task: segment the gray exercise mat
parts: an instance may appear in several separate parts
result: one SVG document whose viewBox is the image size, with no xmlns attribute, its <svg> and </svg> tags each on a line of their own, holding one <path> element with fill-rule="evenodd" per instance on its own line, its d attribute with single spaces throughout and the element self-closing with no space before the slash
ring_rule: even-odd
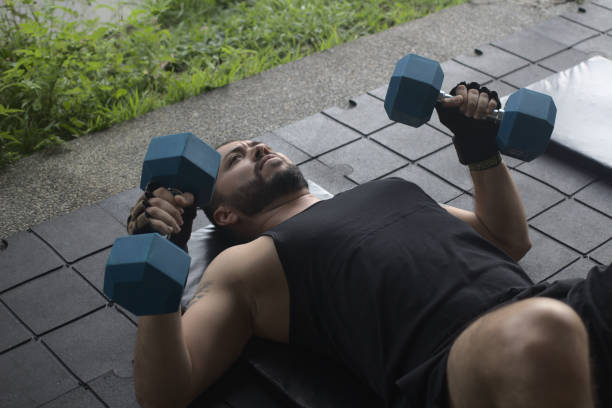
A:
<svg viewBox="0 0 612 408">
<path fill-rule="evenodd" d="M 551 141 L 612 170 L 612 60 L 599 56 L 595 56 L 571 68 L 548 77 L 530 85 L 526 88 L 550 95 L 555 101 L 557 108 L 556 121 Z"/>
</svg>

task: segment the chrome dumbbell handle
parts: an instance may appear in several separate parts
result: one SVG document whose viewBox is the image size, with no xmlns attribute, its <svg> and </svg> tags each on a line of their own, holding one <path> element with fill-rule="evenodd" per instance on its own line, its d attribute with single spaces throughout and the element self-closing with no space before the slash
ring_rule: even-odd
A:
<svg viewBox="0 0 612 408">
<path fill-rule="evenodd" d="M 504 110 L 502 109 L 497 109 L 492 111 L 492 113 L 487 115 L 485 118 L 497 122 L 501 122 L 502 118 L 503 118 Z M 448 94 L 443 91 L 440 91 L 437 99 L 437 103 L 445 99 L 453 98 L 453 95 Z"/>
</svg>

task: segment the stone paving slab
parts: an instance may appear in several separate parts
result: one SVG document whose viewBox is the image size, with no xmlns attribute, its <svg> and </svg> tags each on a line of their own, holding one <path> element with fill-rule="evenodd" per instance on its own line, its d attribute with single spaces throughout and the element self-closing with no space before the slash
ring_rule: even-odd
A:
<svg viewBox="0 0 612 408">
<path fill-rule="evenodd" d="M 133 391 L 132 364 L 137 318 L 107 301 L 102 292 L 104 266 L 114 238 L 124 235 L 128 210 L 141 193 L 136 187 L 6 237 L 8 247 L 0 253 L 0 407 L 137 407 Z M 336 194 L 373 179 L 399 177 L 415 182 L 436 200 L 473 211 L 472 183 L 467 170 L 459 164 L 448 133 L 434 113 L 429 123 L 415 130 L 389 121 L 382 107 L 387 85 L 377 83 L 368 93 L 356 94 L 345 106 L 331 106 L 252 136 L 285 153 L 297 163 L 307 178 Z M 584 277 L 591 266 L 612 263 L 612 175 L 585 162 L 552 150 L 528 164 L 505 156 L 525 205 L 533 248 L 520 262 L 533 281 Z M 599 0 L 586 5 L 587 15 L 579 15 L 572 9 L 520 31 L 476 46 L 484 54 L 478 55 L 466 47 L 456 51 L 457 57 L 442 62 L 446 75 L 444 86 L 447 91 L 459 80 L 478 80 L 505 96 L 542 75 L 557 72 L 586 59 L 593 53 L 612 55 L 612 26 L 592 13 L 607 16 L 612 10 L 611 0 Z M 244 362 L 240 362 L 196 405 L 216 408 L 287 407 L 292 405 L 276 392 L 269 390 Z M 196 219 L 196 228 L 207 224 L 202 213 Z"/>
</svg>

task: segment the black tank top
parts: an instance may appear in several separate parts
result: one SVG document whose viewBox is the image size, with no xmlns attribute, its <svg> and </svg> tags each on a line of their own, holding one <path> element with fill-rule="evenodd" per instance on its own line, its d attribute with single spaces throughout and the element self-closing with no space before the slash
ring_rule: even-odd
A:
<svg viewBox="0 0 612 408">
<path fill-rule="evenodd" d="M 520 267 L 505 253 L 484 239 L 467 224 L 451 215 L 414 184 L 396 177 L 368 183 L 316 204 L 265 233 L 273 239 L 287 279 L 290 295 L 290 343 L 321 353 L 342 363 L 363 379 L 388 403 L 396 383 L 403 377 L 422 370 L 426 360 L 444 348 L 468 322 L 517 293 L 512 288 L 531 286 L 532 282 Z"/>
</svg>

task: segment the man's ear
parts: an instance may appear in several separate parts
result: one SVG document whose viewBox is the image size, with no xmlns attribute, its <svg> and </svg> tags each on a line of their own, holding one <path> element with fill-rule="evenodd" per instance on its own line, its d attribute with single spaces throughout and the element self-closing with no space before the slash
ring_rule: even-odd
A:
<svg viewBox="0 0 612 408">
<path fill-rule="evenodd" d="M 239 221 L 239 217 L 235 210 L 227 205 L 221 204 L 216 209 L 213 214 L 214 221 L 220 226 L 224 227 L 231 226 L 235 224 Z"/>
</svg>

